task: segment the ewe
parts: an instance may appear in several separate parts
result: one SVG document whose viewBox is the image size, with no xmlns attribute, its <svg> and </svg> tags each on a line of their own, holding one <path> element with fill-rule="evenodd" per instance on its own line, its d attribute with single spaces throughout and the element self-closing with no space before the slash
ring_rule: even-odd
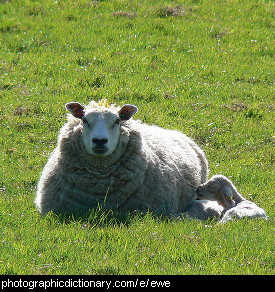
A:
<svg viewBox="0 0 275 292">
<path fill-rule="evenodd" d="M 198 198 L 207 199 L 207 200 L 216 201 L 224 207 L 224 215 L 221 221 L 222 223 L 226 222 L 235 218 L 240 218 L 247 217 L 252 218 L 254 217 L 267 219 L 267 217 L 264 210 L 256 205 L 256 204 L 243 198 L 231 181 L 226 177 L 222 175 L 214 175 L 213 177 L 203 184 L 198 187 L 196 191 Z"/>
<path fill-rule="evenodd" d="M 195 201 L 196 195 L 196 188 L 207 180 L 208 168 L 208 162 L 203 152 L 196 143 L 182 133 L 144 124 L 131 118 L 138 110 L 136 106 L 127 104 L 120 108 L 109 104 L 104 100 L 98 103 L 92 102 L 86 107 L 76 102 L 69 102 L 65 107 L 72 113 L 68 115 L 68 121 L 62 128 L 59 135 L 57 146 L 51 155 L 41 174 L 35 203 L 42 215 L 53 209 L 54 213 L 77 214 L 85 214 L 99 204 L 106 209 L 111 209 L 116 213 L 124 214 L 136 210 L 143 212 L 151 211 L 158 215 L 177 215 L 187 210 L 190 205 L 193 212 L 197 208 L 196 218 L 200 219 L 200 209 L 204 207 L 205 202 Z M 209 216 L 216 212 L 216 217 L 220 216 L 220 209 L 214 204 Z M 203 218 L 207 215 L 207 211 L 203 213 Z"/>
</svg>

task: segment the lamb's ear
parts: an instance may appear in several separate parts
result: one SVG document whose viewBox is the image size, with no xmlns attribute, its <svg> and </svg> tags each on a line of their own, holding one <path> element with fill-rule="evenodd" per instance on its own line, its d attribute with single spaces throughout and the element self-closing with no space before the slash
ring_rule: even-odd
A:
<svg viewBox="0 0 275 292">
<path fill-rule="evenodd" d="M 226 197 L 232 198 L 233 192 L 231 188 L 229 186 L 225 185 L 222 187 L 222 191 L 225 198 Z"/>
<path fill-rule="evenodd" d="M 80 119 L 83 118 L 84 114 L 85 114 L 85 110 L 83 106 L 80 103 L 76 102 L 70 102 L 65 105 L 65 106 L 68 111 L 70 111 L 73 116 Z"/>
<path fill-rule="evenodd" d="M 135 106 L 130 104 L 127 104 L 123 105 L 121 109 L 118 112 L 119 116 L 121 120 L 129 120 L 136 112 L 137 114 L 138 108 Z"/>
</svg>

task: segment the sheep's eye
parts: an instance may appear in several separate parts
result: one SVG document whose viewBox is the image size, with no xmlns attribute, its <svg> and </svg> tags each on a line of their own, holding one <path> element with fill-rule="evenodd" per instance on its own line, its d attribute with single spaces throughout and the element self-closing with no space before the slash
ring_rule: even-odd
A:
<svg viewBox="0 0 275 292">
<path fill-rule="evenodd" d="M 118 119 L 120 118 L 116 119 L 115 123 L 113 123 L 119 125 L 120 123 L 120 119 Z"/>
<path fill-rule="evenodd" d="M 87 124 L 88 126 L 88 123 L 86 119 L 84 118 L 82 118 L 82 120 L 83 124 Z"/>
</svg>

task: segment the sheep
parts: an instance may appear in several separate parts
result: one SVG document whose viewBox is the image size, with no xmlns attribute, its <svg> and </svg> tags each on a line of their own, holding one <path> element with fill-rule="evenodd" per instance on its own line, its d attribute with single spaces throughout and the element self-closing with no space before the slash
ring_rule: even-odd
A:
<svg viewBox="0 0 275 292">
<path fill-rule="evenodd" d="M 197 195 L 197 196 L 200 200 L 201 198 L 213 201 L 217 201 L 226 209 L 232 208 L 233 207 L 237 204 L 244 200 L 245 200 L 242 196 L 242 195 L 238 193 L 236 188 L 230 180 L 226 177 L 222 175 L 214 175 L 206 182 L 198 187 L 196 191 Z"/>
<path fill-rule="evenodd" d="M 100 205 L 107 209 L 112 209 L 114 213 L 125 214 L 137 210 L 144 212 L 150 211 L 158 215 L 175 215 L 187 211 L 189 206 L 192 210 L 202 207 L 203 203 L 198 202 L 194 203 L 197 187 L 206 181 L 208 173 L 208 162 L 204 153 L 194 141 L 179 131 L 166 129 L 153 125 L 148 125 L 131 118 L 139 110 L 135 105 L 127 104 L 120 107 L 113 104 L 109 105 L 106 100 L 102 100 L 97 103 L 92 100 L 86 107 L 77 102 L 69 102 L 65 106 L 69 112 L 67 123 L 61 128 L 56 147 L 51 154 L 48 161 L 43 169 L 38 185 L 35 203 L 40 213 L 44 215 L 51 211 L 58 214 L 86 214 L 92 209 Z M 216 212 L 220 212 L 219 207 Z M 203 214 L 203 218 L 208 215 Z"/>
<path fill-rule="evenodd" d="M 233 183 L 226 177 L 222 175 L 215 175 L 202 185 L 198 187 L 196 191 L 198 198 L 202 199 L 206 199 L 216 201 L 224 207 L 223 216 L 220 222 L 223 223 L 234 219 L 235 218 L 241 218 L 245 217 L 254 218 L 262 218 L 267 219 L 265 211 L 254 203 L 250 201 L 245 199 L 237 190 Z"/>
</svg>

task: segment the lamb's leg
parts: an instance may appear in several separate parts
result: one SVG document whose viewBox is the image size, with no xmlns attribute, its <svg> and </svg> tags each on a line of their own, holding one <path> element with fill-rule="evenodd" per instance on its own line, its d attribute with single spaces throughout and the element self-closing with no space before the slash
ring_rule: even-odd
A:
<svg viewBox="0 0 275 292">
<path fill-rule="evenodd" d="M 194 200 L 190 205 L 186 211 L 182 213 L 182 217 L 193 219 L 201 220 L 216 219 L 220 219 L 221 215 L 222 215 L 223 207 L 216 202 L 217 201 L 201 200 Z"/>
</svg>

